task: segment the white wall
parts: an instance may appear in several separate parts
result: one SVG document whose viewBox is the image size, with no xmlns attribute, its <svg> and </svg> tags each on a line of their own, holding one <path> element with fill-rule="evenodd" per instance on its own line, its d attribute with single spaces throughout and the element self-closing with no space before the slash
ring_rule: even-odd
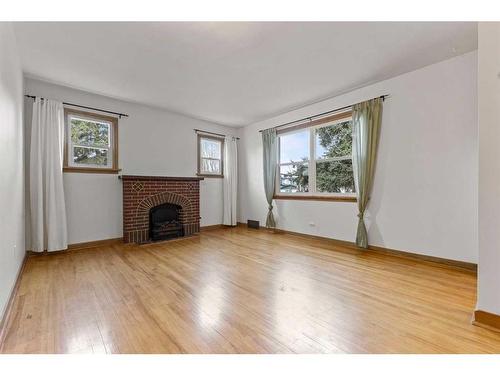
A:
<svg viewBox="0 0 500 375">
<path fill-rule="evenodd" d="M 22 94 L 23 78 L 14 35 L 10 24 L 0 22 L 0 161 L 0 210 L 1 214 L 0 223 L 0 322 L 3 317 L 8 300 L 13 288 L 25 254 L 24 233 L 24 187 L 22 106 Z"/>
<path fill-rule="evenodd" d="M 476 263 L 478 257 L 477 230 L 477 55 L 475 51 L 376 84 L 245 127 L 242 132 L 240 167 L 240 221 L 255 219 L 264 222 L 267 209 L 262 182 L 262 150 L 259 130 L 361 101 L 384 94 L 391 95 L 385 102 L 378 159 L 372 196 L 366 215 L 370 244 L 422 254 Z M 286 230 L 351 241 L 355 238 L 357 219 L 357 203 L 337 202 L 287 201 L 276 201 L 278 227 Z"/>
<path fill-rule="evenodd" d="M 478 108 L 479 130 L 479 256 L 478 279 L 478 296 L 477 309 L 500 314 L 500 177 L 500 39 L 500 23 L 479 23 L 478 58 Z"/>
<path fill-rule="evenodd" d="M 130 117 L 119 120 L 119 166 L 124 174 L 175 176 L 195 176 L 197 166 L 197 154 L 196 136 L 193 129 L 197 128 L 227 134 L 237 133 L 238 129 L 225 127 L 175 114 L 159 109 L 118 100 L 62 86 L 27 78 L 25 82 L 25 93 L 118 112 L 127 113 Z M 74 243 L 120 237 L 122 236 L 122 183 L 115 175 L 64 173 L 64 181 L 68 226 L 68 243 Z M 222 179 L 206 178 L 200 185 L 201 226 L 218 224 L 222 223 Z M 31 99 L 25 99 L 25 114 L 28 124 L 31 114 Z"/>
</svg>

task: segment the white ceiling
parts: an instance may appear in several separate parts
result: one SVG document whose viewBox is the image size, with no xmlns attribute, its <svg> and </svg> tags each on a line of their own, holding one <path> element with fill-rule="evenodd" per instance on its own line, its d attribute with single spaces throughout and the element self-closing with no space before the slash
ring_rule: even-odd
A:
<svg viewBox="0 0 500 375">
<path fill-rule="evenodd" d="M 477 49 L 477 23 L 393 23 L 389 22 L 367 23 L 324 22 L 320 23 L 278 22 L 228 23 L 177 23 L 173 22 L 139 23 L 65 23 L 49 22 L 45 23 L 15 23 L 15 29 L 24 70 L 28 75 L 93 92 L 159 107 L 194 117 L 232 126 L 241 126 L 338 94 Z"/>
</svg>

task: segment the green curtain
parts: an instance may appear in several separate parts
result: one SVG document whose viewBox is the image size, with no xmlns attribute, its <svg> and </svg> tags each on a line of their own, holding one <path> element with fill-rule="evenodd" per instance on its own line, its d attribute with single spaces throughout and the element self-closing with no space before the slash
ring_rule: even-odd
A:
<svg viewBox="0 0 500 375">
<path fill-rule="evenodd" d="M 273 207 L 272 203 L 275 191 L 278 149 L 276 129 L 267 129 L 262 131 L 263 153 L 263 172 L 265 193 L 268 204 L 268 212 L 266 222 L 266 227 L 271 228 L 275 228 L 276 225 L 273 213 Z"/>
<path fill-rule="evenodd" d="M 368 203 L 372 188 L 381 123 L 383 102 L 383 98 L 377 98 L 353 105 L 353 128 L 352 139 L 353 168 L 358 206 L 358 225 L 356 239 L 356 243 L 357 247 L 368 248 L 368 243 L 367 231 L 364 221 L 364 214 Z"/>
</svg>

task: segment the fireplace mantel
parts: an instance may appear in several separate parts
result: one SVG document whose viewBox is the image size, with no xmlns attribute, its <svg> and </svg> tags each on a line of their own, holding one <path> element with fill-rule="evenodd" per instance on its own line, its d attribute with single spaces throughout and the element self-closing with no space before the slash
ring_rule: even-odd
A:
<svg viewBox="0 0 500 375">
<path fill-rule="evenodd" d="M 197 181 L 204 180 L 204 177 L 180 177 L 162 176 L 158 176 L 136 175 L 121 175 L 117 177 L 122 180 L 154 180 L 175 181 Z"/>
</svg>

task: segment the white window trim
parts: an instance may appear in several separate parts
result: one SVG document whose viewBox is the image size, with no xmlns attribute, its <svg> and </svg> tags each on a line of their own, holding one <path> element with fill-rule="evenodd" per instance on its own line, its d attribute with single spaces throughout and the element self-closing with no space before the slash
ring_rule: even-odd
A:
<svg viewBox="0 0 500 375">
<path fill-rule="evenodd" d="M 309 130 L 309 156 L 307 160 L 303 162 L 289 162 L 281 163 L 280 157 L 281 153 L 280 149 L 281 145 L 281 139 L 278 143 L 278 159 L 275 189 L 275 196 L 280 197 L 325 197 L 357 198 L 357 193 L 336 193 L 320 192 L 316 191 L 316 162 L 323 162 L 345 160 L 352 160 L 352 155 L 340 157 L 320 159 L 316 159 L 316 145 L 315 138 L 317 129 L 334 125 L 337 125 L 347 121 L 352 121 L 352 116 L 346 116 L 346 117 L 321 124 L 287 132 L 286 129 L 280 134 L 279 133 L 278 138 L 282 136 Z M 308 163 L 309 183 L 309 192 L 298 192 L 292 193 L 280 191 L 280 167 L 285 166 L 299 164 L 305 164 Z"/>
<path fill-rule="evenodd" d="M 104 120 L 101 118 L 84 115 L 74 114 L 70 112 L 67 114 L 66 129 L 68 137 L 67 158 L 68 162 L 68 166 L 72 168 L 85 168 L 108 169 L 113 169 L 113 159 L 114 151 L 113 153 L 114 137 L 113 125 L 110 121 Z M 103 146 L 92 146 L 84 145 L 73 143 L 71 135 L 71 119 L 76 118 L 84 121 L 88 120 L 106 124 L 108 125 L 109 137 L 109 142 L 107 147 Z M 85 164 L 74 163 L 73 158 L 73 151 L 74 147 L 78 147 L 95 149 L 108 150 L 108 161 L 107 165 Z"/>
</svg>

